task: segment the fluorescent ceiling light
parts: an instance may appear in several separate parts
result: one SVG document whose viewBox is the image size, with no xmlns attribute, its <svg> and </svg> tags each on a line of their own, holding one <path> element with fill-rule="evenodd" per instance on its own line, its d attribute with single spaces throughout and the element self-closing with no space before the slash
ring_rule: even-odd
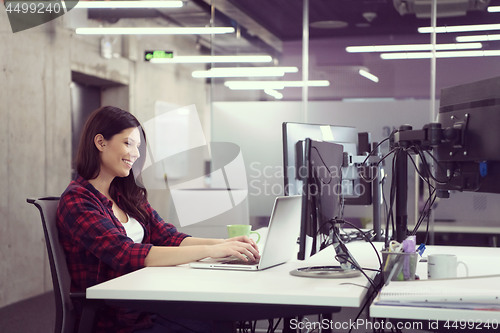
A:
<svg viewBox="0 0 500 333">
<path fill-rule="evenodd" d="M 92 35 L 161 35 L 184 34 L 194 35 L 197 34 L 219 34 L 232 33 L 236 30 L 232 27 L 84 27 L 75 29 L 77 34 Z"/>
<path fill-rule="evenodd" d="M 488 12 L 500 12 L 500 6 L 490 6 L 487 8 Z"/>
<path fill-rule="evenodd" d="M 264 92 L 269 95 L 275 98 L 276 99 L 281 99 L 283 98 L 283 94 L 273 89 L 265 89 Z"/>
<path fill-rule="evenodd" d="M 346 47 L 346 51 L 350 53 L 367 52 L 385 52 L 408 51 L 421 51 L 432 50 L 433 47 L 432 44 L 409 44 L 405 45 L 383 45 L 361 46 L 352 46 Z M 436 44 L 436 50 L 447 50 L 470 49 L 477 49 L 482 48 L 482 43 L 450 43 L 448 44 Z"/>
<path fill-rule="evenodd" d="M 120 8 L 118 9 L 127 8 L 181 8 L 183 5 L 183 1 L 173 0 L 175 1 L 79 1 L 75 7 L 76 8 L 99 9 L 111 9 Z"/>
<path fill-rule="evenodd" d="M 489 41 L 493 41 L 500 40 L 500 34 L 495 34 L 487 35 L 489 34 L 485 35 L 481 35 L 465 36 L 457 36 L 456 39 L 457 42 L 472 42 Z"/>
<path fill-rule="evenodd" d="M 379 78 L 373 74 L 363 69 L 359 69 L 358 73 L 362 76 L 376 83 L 380 82 L 379 81 Z"/>
<path fill-rule="evenodd" d="M 227 81 L 223 84 L 227 87 L 233 90 L 261 90 L 270 89 L 279 90 L 283 89 L 287 87 L 304 87 L 305 85 L 304 81 Z M 312 80 L 307 82 L 307 87 L 326 87 L 330 85 L 330 82 L 326 80 Z"/>
<path fill-rule="evenodd" d="M 159 64 L 178 63 L 255 63 L 270 62 L 272 61 L 272 57 L 268 55 L 234 55 L 230 56 L 217 55 L 213 56 L 175 56 L 171 58 L 151 59 L 151 63 Z"/>
<path fill-rule="evenodd" d="M 369 98 L 343 98 L 342 101 L 345 102 L 387 102 L 387 101 L 391 102 L 396 101 L 396 99 L 391 97 L 372 98 L 368 97 Z"/>
<path fill-rule="evenodd" d="M 193 77 L 198 78 L 210 78 L 233 77 L 262 77 L 283 76 L 287 73 L 294 73 L 298 72 L 298 67 L 222 67 L 212 68 L 208 70 L 204 71 L 194 71 L 192 74 Z"/>
<path fill-rule="evenodd" d="M 470 57 L 493 56 L 500 56 L 500 50 L 476 50 L 472 51 L 453 51 L 435 52 L 436 58 L 442 58 L 465 57 Z M 380 55 L 382 59 L 427 59 L 433 56 L 433 52 L 411 52 L 409 53 L 383 53 Z"/>
<path fill-rule="evenodd" d="M 464 32 L 479 31 L 496 30 L 500 30 L 500 24 L 485 24 L 481 25 L 470 25 L 454 26 L 450 26 L 436 27 L 436 33 L 443 33 Z M 421 27 L 417 29 L 419 33 L 432 33 L 433 29 L 432 27 Z"/>
</svg>

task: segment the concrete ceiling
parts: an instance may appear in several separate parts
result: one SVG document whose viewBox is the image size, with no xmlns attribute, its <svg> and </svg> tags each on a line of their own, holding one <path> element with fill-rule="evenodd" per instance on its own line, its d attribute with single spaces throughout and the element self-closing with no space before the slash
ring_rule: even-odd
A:
<svg viewBox="0 0 500 333">
<path fill-rule="evenodd" d="M 254 50 L 256 47 L 282 53 L 282 42 L 302 40 L 303 31 L 303 0 L 191 0 L 185 2 L 184 7 L 177 9 L 151 10 L 89 10 L 89 18 L 107 20 L 114 23 L 121 18 L 138 18 L 159 17 L 165 19 L 165 23 L 180 26 L 233 26 L 238 29 L 236 35 L 217 36 L 215 46 L 221 50 L 228 49 L 244 52 Z M 392 35 L 406 35 L 417 34 L 417 27 L 430 25 L 429 6 L 420 8 L 414 5 L 428 0 L 309 0 L 309 40 L 342 37 L 377 36 Z M 500 5 L 500 0 L 437 0 L 451 5 L 438 5 L 438 25 L 457 25 L 498 23 L 498 15 L 486 12 L 487 5 Z M 400 8 L 407 8 L 407 14 Z"/>
<path fill-rule="evenodd" d="M 310 79 L 326 79 L 332 82 L 332 87 L 311 89 L 308 96 L 312 100 L 371 97 L 420 98 L 429 98 L 430 60 L 398 61 L 381 60 L 378 54 L 350 54 L 344 51 L 346 46 L 356 45 L 430 43 L 430 36 L 416 32 L 419 26 L 431 26 L 429 6 L 417 7 L 430 0 L 309 0 Z M 234 26 L 237 34 L 217 35 L 213 38 L 200 36 L 199 41 L 205 51 L 217 54 L 266 53 L 272 55 L 280 65 L 299 66 L 299 72 L 284 79 L 289 80 L 301 80 L 301 54 L 303 27 L 303 0 L 189 0 L 181 9 L 155 10 L 138 10 L 89 11 L 89 18 L 115 21 L 121 18 L 153 17 L 167 25 L 180 26 Z M 438 25 L 458 25 L 500 23 L 500 13 L 487 13 L 487 5 L 500 5 L 500 0 L 438 0 Z M 476 58 L 467 58 L 455 60 L 438 60 L 437 87 L 465 82 L 491 75 L 492 68 L 499 68 L 500 57 L 488 57 L 488 59 Z M 224 100 L 237 100 L 253 94 L 231 91 L 219 84 L 215 96 Z M 380 77 L 380 82 L 376 84 L 357 75 L 358 68 L 367 68 Z M 299 89 L 284 89 L 284 99 L 296 100 L 301 98 Z M 454 34 L 440 34 L 438 43 L 454 42 Z M 483 42 L 483 49 L 500 49 L 500 42 Z M 448 17 L 454 11 L 456 16 Z M 215 83 L 223 83 L 218 78 Z"/>
</svg>

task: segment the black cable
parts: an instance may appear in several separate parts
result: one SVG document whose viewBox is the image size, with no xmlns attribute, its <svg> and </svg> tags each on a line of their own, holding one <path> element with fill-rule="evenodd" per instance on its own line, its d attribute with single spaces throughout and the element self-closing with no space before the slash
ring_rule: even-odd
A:
<svg viewBox="0 0 500 333">
<path fill-rule="evenodd" d="M 411 234 L 411 235 L 415 235 L 421 224 L 425 218 L 429 215 L 432 205 L 433 201 L 432 201 L 435 190 L 432 190 L 432 192 L 429 192 L 429 196 L 424 205 L 421 212 L 418 220 Z"/>
<path fill-rule="evenodd" d="M 368 304 L 371 303 L 375 295 L 377 294 L 383 283 L 383 279 L 381 279 L 379 285 L 377 286 L 373 289 L 371 294 L 366 298 L 364 303 L 361 308 L 354 320 L 354 322 L 358 322 L 357 321 L 361 315 Z M 347 332 L 351 333 L 354 326 L 351 326 L 350 330 Z"/>
<path fill-rule="evenodd" d="M 427 244 L 429 232 L 429 228 L 430 220 L 428 215 L 427 220 L 427 222 L 425 235 L 424 244 Z M 434 200 L 435 202 L 437 196 L 436 196 L 434 192 L 434 197 L 432 201 L 431 206 L 431 208 L 434 203 Z"/>
<path fill-rule="evenodd" d="M 279 325 L 281 321 L 281 318 L 279 318 L 276 324 L 273 328 L 272 332 L 275 332 Z"/>
<path fill-rule="evenodd" d="M 363 268 L 358 265 L 356 261 L 352 256 L 350 252 L 346 249 L 346 253 L 340 254 L 342 255 L 336 254 L 335 258 L 338 262 L 342 262 L 345 261 L 349 263 L 362 273 L 367 279 L 371 285 L 375 288 L 375 285 L 372 279 L 364 272 Z M 341 245 L 345 246 L 342 242 L 339 235 L 335 232 L 336 230 L 334 229 L 335 236 L 337 237 Z M 339 260 L 339 258 L 343 258 L 343 261 Z"/>
<path fill-rule="evenodd" d="M 346 223 L 360 232 L 361 234 L 365 239 L 372 247 L 377 256 L 381 269 L 382 267 L 382 261 L 379 253 L 376 249 L 372 241 L 366 236 L 365 232 L 350 222 L 346 220 L 337 220 L 336 223 Z"/>
<path fill-rule="evenodd" d="M 426 172 L 426 174 L 423 174 L 416 164 L 415 160 L 413 158 L 409 153 L 408 155 L 409 159 L 412 163 L 415 169 L 415 171 L 419 176 L 422 180 L 433 187 L 434 187 L 430 182 L 430 181 L 427 175 L 430 173 Z M 425 161 L 424 159 L 423 164 Z"/>
<path fill-rule="evenodd" d="M 389 210 L 386 197 L 385 194 L 384 187 L 385 189 L 385 183 L 386 175 L 384 175 L 381 180 L 382 194 L 382 199 L 384 206 L 385 214 L 385 218 L 387 222 L 389 215 Z M 386 224 L 385 237 L 387 240 L 388 236 L 388 224 Z"/>
<path fill-rule="evenodd" d="M 388 157 L 395 152 L 398 148 L 393 148 L 386 154 L 377 162 L 376 166 L 378 169 L 379 164 L 380 164 Z M 368 182 L 372 182 L 376 180 L 377 178 L 377 176 L 373 177 L 374 178 L 369 178 L 365 177 L 362 173 L 359 173 L 359 176 L 364 180 Z"/>
<path fill-rule="evenodd" d="M 433 154 L 428 151 L 425 151 L 434 161 L 436 164 L 436 166 L 440 168 L 445 169 L 441 164 L 435 157 Z M 442 184 L 444 185 L 449 183 L 452 179 L 453 177 L 451 176 L 449 177 L 448 177 L 446 181 L 441 181 L 436 178 L 433 177 L 433 178 L 437 183 Z"/>
<path fill-rule="evenodd" d="M 429 196 L 425 203 L 416 225 L 416 230 L 420 226 L 424 219 L 428 217 L 430 214 L 433 205 L 436 199 L 436 189 L 429 186 L 428 190 L 429 192 Z"/>
<path fill-rule="evenodd" d="M 394 218 L 394 213 L 393 208 L 395 199 L 396 185 L 396 168 L 397 154 L 394 154 L 392 164 L 392 173 L 390 190 L 389 207 L 389 213 L 387 217 L 386 232 L 386 236 L 385 247 L 387 248 L 389 244 L 390 239 L 389 236 L 389 226 L 391 226 L 393 231 L 395 231 Z"/>
<path fill-rule="evenodd" d="M 429 178 L 432 174 L 430 167 L 426 160 L 422 150 L 419 148 L 417 151 L 422 160 L 422 164 L 425 169 L 425 175 L 422 175 L 420 171 L 416 168 L 417 171 L 423 180 L 428 184 L 428 188 L 429 196 L 425 203 L 418 220 L 411 234 L 415 236 L 421 224 L 427 217 L 427 224 L 425 240 L 424 244 L 427 243 L 428 233 L 429 220 L 429 216 L 435 201 L 437 197 L 436 194 L 436 188 L 431 183 Z"/>
<path fill-rule="evenodd" d="M 418 230 L 418 229 L 425 218 L 427 218 L 427 222 L 425 235 L 424 244 L 428 244 L 427 243 L 429 232 L 429 218 L 432 207 L 437 197 L 436 194 L 436 190 L 433 190 L 430 194 L 429 199 L 428 197 L 429 206 L 426 211 L 422 214 L 421 218 L 423 219 L 419 220 L 418 227 L 416 226 L 414 230 L 415 235 Z"/>
<path fill-rule="evenodd" d="M 408 155 L 410 160 L 414 166 L 415 167 L 415 171 L 424 182 L 428 185 L 429 189 L 429 197 L 425 203 L 421 213 L 420 214 L 419 218 L 411 234 L 409 235 L 414 235 L 416 231 L 419 227 L 424 218 L 425 218 L 427 210 L 431 208 L 432 206 L 427 207 L 427 206 L 430 202 L 431 198 L 431 187 L 433 191 L 435 188 L 431 183 L 430 179 L 428 177 L 430 170 L 428 170 L 428 166 L 427 166 L 427 170 L 424 174 L 418 167 L 415 161 L 412 157 L 411 155 Z M 422 161 L 422 165 L 427 165 L 425 160 L 424 158 Z M 419 148 L 417 151 L 420 152 Z"/>
<path fill-rule="evenodd" d="M 370 151 L 365 159 L 362 163 L 363 164 L 364 164 L 368 161 L 369 157 L 373 155 L 374 151 L 375 153 L 379 147 L 385 142 L 390 139 L 395 132 L 397 132 L 397 130 L 394 130 L 389 136 L 385 138 L 381 141 Z"/>
<path fill-rule="evenodd" d="M 272 319 L 268 319 L 268 326 L 267 333 L 271 333 L 271 328 L 272 330 L 274 320 Z"/>
<path fill-rule="evenodd" d="M 376 286 L 372 278 L 370 277 L 365 273 L 363 268 L 359 266 L 356 262 L 352 260 L 350 256 L 345 254 L 343 255 L 336 255 L 335 258 L 337 260 L 340 262 L 341 261 L 337 258 L 342 258 L 353 266 L 364 275 L 373 288 L 376 288 Z"/>
</svg>

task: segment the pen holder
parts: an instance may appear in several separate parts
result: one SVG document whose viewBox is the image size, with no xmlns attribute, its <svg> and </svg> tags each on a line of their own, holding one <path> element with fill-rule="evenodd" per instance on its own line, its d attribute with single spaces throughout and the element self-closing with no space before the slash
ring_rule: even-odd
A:
<svg viewBox="0 0 500 333">
<path fill-rule="evenodd" d="M 418 253 L 394 252 L 382 251 L 383 261 L 383 265 L 384 281 L 394 281 L 415 280 L 415 275 L 416 267 L 418 260 Z"/>
</svg>

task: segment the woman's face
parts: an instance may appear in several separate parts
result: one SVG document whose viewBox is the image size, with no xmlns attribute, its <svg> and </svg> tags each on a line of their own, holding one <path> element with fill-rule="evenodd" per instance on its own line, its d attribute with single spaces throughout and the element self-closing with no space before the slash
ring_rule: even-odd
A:
<svg viewBox="0 0 500 333">
<path fill-rule="evenodd" d="M 119 177 L 127 177 L 129 174 L 133 164 L 140 157 L 139 148 L 141 142 L 141 138 L 139 130 L 137 127 L 132 127 L 112 136 L 110 140 L 106 140 L 101 136 L 100 140 L 98 134 L 96 137 L 96 145 L 101 153 L 101 157 L 100 176 Z"/>
</svg>

